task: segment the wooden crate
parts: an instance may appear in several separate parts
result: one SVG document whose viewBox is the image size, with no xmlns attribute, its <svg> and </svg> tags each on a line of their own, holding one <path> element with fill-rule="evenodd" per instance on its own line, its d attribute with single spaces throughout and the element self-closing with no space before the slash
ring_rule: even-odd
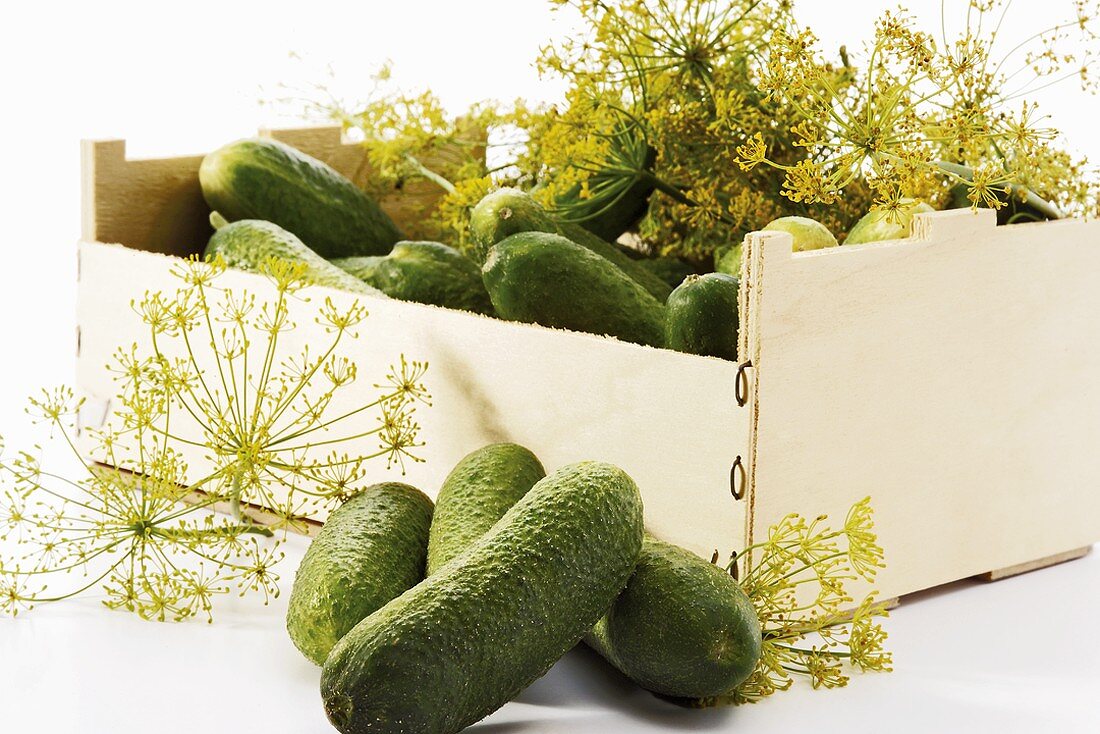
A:
<svg viewBox="0 0 1100 734">
<path fill-rule="evenodd" d="M 1100 267 L 1100 223 L 1073 221 L 995 227 L 992 211 L 920 214 L 910 239 L 793 254 L 789 234 L 767 232 L 747 236 L 742 267 L 740 364 L 393 300 L 372 299 L 362 333 L 361 375 L 380 376 L 400 353 L 428 362 L 433 406 L 422 413 L 425 463 L 411 466 L 405 479 L 434 495 L 449 469 L 466 453 L 491 441 L 514 440 L 535 450 L 549 468 L 588 458 L 615 462 L 634 476 L 642 491 L 649 530 L 705 556 L 743 548 L 787 513 L 830 514 L 839 524 L 852 502 L 871 494 L 888 563 L 877 584 L 885 599 L 977 574 L 1003 575 L 1082 554 L 1100 533 L 1100 354 L 1100 292 L 1092 282 Z M 116 347 L 148 339 L 129 302 L 147 290 L 175 289 L 169 270 L 175 258 L 199 251 L 209 232 L 196 175 L 201 157 L 127 161 L 122 141 L 85 142 L 85 220 L 80 252 L 78 386 L 90 399 L 87 423 L 101 421 L 116 390 L 103 367 Z M 331 128 L 267 132 L 327 161 L 346 174 L 362 173 L 363 153 Z M 268 297 L 273 287 L 261 276 L 231 271 L 224 284 Z M 294 334 L 299 344 L 319 336 L 304 325 Z M 400 223 L 399 197 L 383 201 Z M 333 301 L 349 305 L 355 296 L 331 290 Z M 195 471 L 202 471 L 202 456 L 186 455 Z M 348 408 L 367 395 L 348 391 Z M 429 187 L 406 195 L 434 196 Z"/>
</svg>

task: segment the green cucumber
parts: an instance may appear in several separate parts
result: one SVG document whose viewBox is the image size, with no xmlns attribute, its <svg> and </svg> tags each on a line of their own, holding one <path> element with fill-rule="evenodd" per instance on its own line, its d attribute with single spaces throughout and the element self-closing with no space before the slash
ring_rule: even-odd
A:
<svg viewBox="0 0 1100 734">
<path fill-rule="evenodd" d="M 694 699 L 729 694 L 752 673 L 761 654 L 761 627 L 753 605 L 739 585 L 726 571 L 683 548 L 646 536 L 634 575 L 609 611 L 585 638 L 585 642 L 634 682 L 652 692 L 670 697 Z"/>
<path fill-rule="evenodd" d="M 584 641 L 633 681 L 655 693 L 678 698 L 698 699 L 728 694 L 753 671 L 761 650 L 761 628 L 753 606 L 736 581 L 727 572 L 686 550 L 646 535 L 635 573 L 608 612 L 587 635 Z M 468 481 L 460 504 L 451 507 L 446 524 L 437 523 L 444 499 L 441 491 L 432 530 L 432 543 L 446 543 L 456 555 L 477 541 L 477 530 L 490 528 L 509 508 L 508 500 L 520 493 L 518 485 L 502 490 L 491 481 Z"/>
<path fill-rule="evenodd" d="M 388 255 L 333 259 L 332 263 L 373 287 L 396 299 L 485 314 L 492 314 L 492 306 L 481 277 L 480 268 L 471 260 L 449 246 L 434 242 L 415 242 L 403 241 L 396 244 Z"/>
<path fill-rule="evenodd" d="M 416 488 L 400 483 L 390 482 L 371 486 L 352 497 L 332 513 L 307 550 L 298 569 L 290 597 L 286 623 L 291 640 L 307 658 L 321 666 L 335 643 L 363 619 L 423 579 L 433 507 L 431 500 Z"/>
<path fill-rule="evenodd" d="M 268 259 L 274 258 L 305 265 L 304 279 L 311 284 L 331 287 L 362 294 L 384 297 L 382 293 L 329 262 L 310 249 L 295 235 L 273 223 L 259 220 L 242 220 L 226 224 L 216 211 L 210 218 L 216 229 L 205 249 L 205 256 L 220 255 L 230 267 L 261 273 Z"/>
<path fill-rule="evenodd" d="M 545 470 L 536 456 L 524 447 L 510 443 L 499 443 L 483 447 L 464 457 L 447 476 L 437 496 L 436 508 L 429 537 L 427 571 L 429 577 L 483 535 L 521 498 L 545 475 Z"/>
<path fill-rule="evenodd" d="M 672 290 L 665 282 L 622 252 L 614 245 L 576 224 L 557 222 L 545 209 L 526 193 L 514 188 L 503 188 L 486 195 L 471 212 L 470 232 L 474 245 L 473 254 L 475 261 L 484 262 L 491 247 L 510 236 L 522 232 L 545 232 L 562 236 L 608 260 L 641 285 L 662 303 Z"/>
<path fill-rule="evenodd" d="M 326 258 L 385 254 L 402 236 L 400 230 L 378 204 L 352 182 L 325 163 L 283 143 L 266 138 L 250 138 L 233 142 L 207 155 L 200 164 L 199 177 L 203 195 L 209 206 L 230 221 L 253 219 L 271 221 L 292 232 L 316 252 Z"/>
<path fill-rule="evenodd" d="M 872 242 L 909 238 L 911 223 L 915 214 L 935 211 L 930 205 L 922 201 L 914 199 L 903 199 L 899 208 L 893 211 L 881 210 L 871 210 L 855 223 L 844 241 L 844 245 L 861 244 Z"/>
<path fill-rule="evenodd" d="M 791 234 L 793 241 L 792 250 L 797 252 L 820 249 L 837 246 L 837 241 L 834 235 L 821 223 L 808 217 L 794 216 L 786 216 L 773 220 L 763 227 L 763 231 L 779 231 Z"/>
<path fill-rule="evenodd" d="M 642 542 L 642 504 L 636 485 L 621 469 L 595 461 L 566 466 L 541 480 L 483 536 L 451 563 L 359 623 L 332 650 L 322 669 L 321 690 L 328 719 L 344 734 L 380 733 L 454 734 L 495 711 L 542 675 L 589 630 L 608 609 L 633 572 Z"/>
<path fill-rule="evenodd" d="M 738 280 L 732 276 L 721 273 L 710 273 L 699 276 L 690 276 L 670 295 L 667 305 L 666 328 L 666 346 L 671 349 L 687 353 L 721 358 L 736 362 L 739 324 L 738 307 Z"/>
<path fill-rule="evenodd" d="M 714 255 L 714 271 L 730 275 L 739 279 L 741 275 L 742 243 L 736 244 L 722 246 L 715 250 Z"/>
<path fill-rule="evenodd" d="M 498 316 L 505 319 L 577 331 L 614 336 L 623 340 L 651 346 L 661 346 L 664 341 L 664 305 L 612 263 L 562 236 L 540 232 L 522 232 L 506 238 L 492 247 L 483 269 L 483 277 Z"/>
</svg>

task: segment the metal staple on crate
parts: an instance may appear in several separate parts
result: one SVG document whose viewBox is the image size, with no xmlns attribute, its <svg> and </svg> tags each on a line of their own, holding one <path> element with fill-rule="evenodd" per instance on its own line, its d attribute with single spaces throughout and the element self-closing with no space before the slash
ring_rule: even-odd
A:
<svg viewBox="0 0 1100 734">
<path fill-rule="evenodd" d="M 730 471 L 730 486 L 731 494 L 735 500 L 741 500 L 744 495 L 744 489 L 747 482 L 746 472 L 741 455 L 737 455 Z M 735 398 L 738 406 L 742 407 L 747 403 L 748 381 L 746 370 L 752 367 L 751 359 L 738 365 L 738 370 L 735 381 Z"/>
<path fill-rule="evenodd" d="M 735 385 L 735 396 L 738 406 L 742 407 L 747 403 L 748 383 L 748 377 L 745 371 L 753 366 L 751 360 L 747 360 L 738 366 Z"/>
<path fill-rule="evenodd" d="M 746 481 L 746 472 L 742 461 L 742 457 L 738 454 L 731 468 L 730 475 L 730 485 L 731 493 L 735 500 L 739 500 L 743 498 Z"/>
</svg>

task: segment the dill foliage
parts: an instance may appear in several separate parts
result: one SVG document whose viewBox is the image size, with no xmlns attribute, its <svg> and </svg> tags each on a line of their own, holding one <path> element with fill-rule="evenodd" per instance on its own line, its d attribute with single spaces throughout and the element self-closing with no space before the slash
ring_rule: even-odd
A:
<svg viewBox="0 0 1100 734">
<path fill-rule="evenodd" d="M 444 191 L 424 215 L 435 237 L 461 248 L 467 244 L 468 211 L 485 193 L 501 185 L 524 187 L 563 220 L 578 222 L 613 240 L 621 232 L 599 220 L 610 217 L 641 236 L 636 245 L 649 254 L 676 255 L 709 270 L 714 254 L 779 216 L 808 216 L 824 223 L 839 239 L 871 208 L 896 213 L 917 197 L 940 207 L 994 207 L 1003 221 L 1100 215 L 1100 183 L 1087 163 L 1059 147 L 1057 134 L 1031 99 L 1048 85 L 1077 78 L 1085 92 L 1095 93 L 1098 84 L 1088 71 L 1097 49 L 1098 4 L 1090 0 L 1068 0 L 1049 12 L 1053 22 L 1012 47 L 1001 37 L 1012 0 L 979 0 L 943 5 L 937 33 L 928 31 L 903 9 L 887 11 L 874 23 L 874 37 L 861 52 L 822 51 L 812 30 L 800 26 L 790 0 L 550 0 L 581 18 L 577 32 L 546 45 L 536 60 L 541 73 L 567 81 L 565 99 L 549 105 L 482 103 L 460 116 L 448 116 L 434 95 L 373 91 L 364 104 L 350 105 L 322 95 L 311 109 L 335 119 L 364 139 L 378 181 L 430 180 Z M 430 160 L 449 145 L 456 153 L 438 165 Z M 954 16 L 965 16 L 961 31 L 948 30 Z"/>
<path fill-rule="evenodd" d="M 118 385 L 118 407 L 102 429 L 86 430 L 95 447 L 85 454 L 76 441 L 75 425 L 82 403 L 68 387 L 46 392 L 30 401 L 28 412 L 66 442 L 82 468 L 75 479 L 52 473 L 42 466 L 36 450 L 0 459 L 0 611 L 11 613 L 98 589 L 107 607 L 135 612 L 147 620 L 181 620 L 200 615 L 211 621 L 215 597 L 232 592 L 261 594 L 266 602 L 279 593 L 277 567 L 286 530 L 304 527 L 307 516 L 345 500 L 362 480 L 368 463 L 378 460 L 403 469 L 420 445 L 414 410 L 431 399 L 421 380 L 427 365 L 402 359 L 390 371 L 371 402 L 334 412 L 334 399 L 358 379 L 356 364 L 343 353 L 358 342 L 356 328 L 368 314 L 357 302 L 344 309 L 331 302 L 310 303 L 302 266 L 273 259 L 264 268 L 277 293 L 269 303 L 217 285 L 226 263 L 191 259 L 174 268 L 182 286 L 175 294 L 149 293 L 132 305 L 151 333 L 148 354 L 135 345 L 117 352 L 110 366 Z M 283 346 L 301 315 L 310 315 L 330 337 L 322 350 L 310 344 L 294 353 Z M 201 457 L 208 473 L 194 478 L 185 455 Z M 264 507 L 262 519 L 248 508 Z"/>
<path fill-rule="evenodd" d="M 849 678 L 845 670 L 890 671 L 892 655 L 883 648 L 887 635 L 879 620 L 888 613 L 872 591 L 848 613 L 855 601 L 845 588 L 855 581 L 873 582 L 877 570 L 884 567 L 882 550 L 874 532 L 870 498 L 865 498 L 851 508 L 842 528 L 835 530 L 826 525 L 826 515 L 809 522 L 794 513 L 770 528 L 766 539 L 731 559 L 728 569 L 744 568 L 740 582 L 755 606 L 763 631 L 762 656 L 753 674 L 730 697 L 701 702 L 705 705 L 752 702 L 790 687 L 794 676 L 807 677 L 814 688 L 832 688 L 847 685 Z"/>
</svg>

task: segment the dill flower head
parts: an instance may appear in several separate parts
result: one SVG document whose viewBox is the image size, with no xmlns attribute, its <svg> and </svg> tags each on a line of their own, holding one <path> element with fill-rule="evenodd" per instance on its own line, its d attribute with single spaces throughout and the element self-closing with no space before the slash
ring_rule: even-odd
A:
<svg viewBox="0 0 1100 734">
<path fill-rule="evenodd" d="M 76 478 L 50 472 L 29 451 L 0 459 L 0 541 L 5 543 L 0 561 L 0 609 L 11 614 L 97 589 L 105 605 L 160 621 L 212 616 L 214 598 L 228 593 L 259 594 L 267 601 L 279 594 L 277 570 L 287 529 L 303 528 L 308 517 L 349 497 L 363 482 L 368 466 L 378 460 L 403 469 L 421 445 L 415 409 L 431 401 L 422 379 L 427 365 L 404 358 L 372 389 L 376 397 L 349 407 L 339 398 L 359 380 L 355 363 L 342 352 L 357 342 L 356 329 L 368 315 L 359 302 L 340 307 L 330 299 L 312 305 L 301 266 L 272 259 L 264 267 L 276 294 L 269 302 L 219 287 L 224 261 L 190 259 L 174 267 L 181 286 L 175 294 L 147 293 L 132 306 L 150 332 L 147 344 L 119 348 L 109 368 L 116 379 L 120 406 L 101 430 L 87 430 L 95 448 L 85 453 L 76 442 L 75 425 L 82 401 L 67 387 L 32 397 L 28 411 L 68 444 L 81 470 Z M 329 340 L 288 353 L 282 345 L 301 314 L 311 314 Z"/>
<path fill-rule="evenodd" d="M 734 692 L 706 704 L 752 702 L 792 686 L 794 675 L 806 677 L 814 688 L 831 688 L 847 685 L 849 678 L 845 671 L 853 666 L 863 671 L 890 671 L 891 655 L 884 648 L 887 635 L 880 622 L 887 612 L 871 592 L 855 607 L 855 612 L 845 613 L 854 600 L 845 587 L 857 579 L 872 581 L 877 570 L 883 567 L 883 552 L 873 531 L 873 517 L 869 497 L 851 507 L 843 527 L 837 531 L 827 526 L 824 515 L 809 522 L 797 514 L 788 515 L 769 530 L 766 539 L 732 558 L 728 569 L 739 577 L 760 618 L 763 638 L 762 654 L 754 673 Z"/>
</svg>

